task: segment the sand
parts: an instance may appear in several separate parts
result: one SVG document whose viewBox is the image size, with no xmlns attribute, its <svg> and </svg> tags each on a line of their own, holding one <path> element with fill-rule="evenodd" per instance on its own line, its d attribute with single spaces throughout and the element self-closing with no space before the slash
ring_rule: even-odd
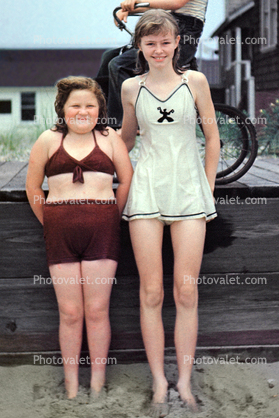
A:
<svg viewBox="0 0 279 418">
<path fill-rule="evenodd" d="M 80 390 L 78 396 L 73 400 L 65 400 L 63 382 L 63 368 L 58 366 L 27 365 L 11 367 L 0 367 L 0 418 L 7 418 L 136 418 L 147 418 L 151 392 L 151 377 L 148 365 L 144 363 L 124 365 L 111 365 L 107 367 L 107 396 L 93 403 L 89 397 L 89 387 L 90 369 L 86 367 L 80 367 Z M 201 412 L 193 415 L 181 407 L 181 403 L 175 388 L 175 383 L 177 379 L 177 367 L 172 361 L 166 364 L 166 373 L 170 386 L 169 395 L 171 407 L 168 417 L 173 418 L 188 417 L 207 418 L 279 418 L 279 363 L 272 363 L 263 365 L 239 364 L 209 364 L 195 365 L 193 371 L 193 392 L 199 400 Z"/>
</svg>

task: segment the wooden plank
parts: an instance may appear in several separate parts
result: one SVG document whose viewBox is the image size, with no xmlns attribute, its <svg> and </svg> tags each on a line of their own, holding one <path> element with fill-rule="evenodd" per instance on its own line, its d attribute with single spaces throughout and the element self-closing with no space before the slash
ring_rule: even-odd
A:
<svg viewBox="0 0 279 418">
<path fill-rule="evenodd" d="M 29 164 L 25 163 L 24 167 L 13 177 L 7 182 L 5 186 L 2 190 L 9 191 L 20 191 L 25 190 L 26 174 L 27 176 L 28 165 Z M 48 188 L 47 178 L 45 177 L 42 187 L 47 192 Z"/>
<path fill-rule="evenodd" d="M 279 335 L 279 293 L 278 274 L 257 275 L 258 284 L 249 284 L 252 278 L 246 274 L 239 275 L 239 285 L 232 284 L 232 280 L 223 285 L 221 281 L 210 284 L 213 276 L 205 275 L 202 282 L 199 286 L 199 332 L 198 347 L 206 347 L 277 344 Z M 56 299 L 52 285 L 34 283 L 33 279 L 1 279 L 0 284 L 0 344 L 2 352 L 13 352 L 59 350 L 58 335 L 58 326 L 59 322 Z M 117 276 L 117 282 L 113 287 L 110 308 L 110 313 L 112 332 L 111 350 L 131 349 L 143 349 L 139 319 L 139 284 L 137 276 Z M 175 317 L 175 307 L 172 293 L 173 281 L 171 276 L 164 276 L 165 297 L 163 311 L 163 318 L 166 335 L 166 347 L 174 347 L 173 333 Z M 84 332 L 83 350 L 87 350 L 86 337 Z M 264 276 L 266 280 L 265 284 L 260 279 Z"/>
<path fill-rule="evenodd" d="M 265 169 L 258 166 L 258 165 L 254 165 L 253 168 L 252 172 L 250 174 L 258 178 L 266 180 L 269 182 L 273 182 L 274 183 L 279 184 L 279 174 L 274 171 Z"/>
<path fill-rule="evenodd" d="M 28 203 L 6 203 L 0 202 L 0 243 L 1 265 L 1 277 L 31 277 L 36 274 L 48 275 L 48 270 L 46 262 L 45 246 L 43 239 L 43 231 L 42 227 L 34 215 Z"/>
<path fill-rule="evenodd" d="M 5 185 L 5 190 L 12 190 L 10 189 L 18 190 L 25 189 L 26 173 L 27 175 L 28 164 L 26 164 L 17 174 L 17 175 L 11 178 L 9 182 Z"/>
<path fill-rule="evenodd" d="M 201 273 L 259 272 L 265 271 L 274 272 L 279 271 L 278 249 L 279 245 L 279 199 L 268 199 L 257 202 L 241 201 L 236 196 L 233 200 L 221 201 L 217 204 L 218 217 L 207 225 L 207 234 Z M 32 277 L 40 274 L 47 278 L 48 273 L 42 227 L 36 219 L 27 203 L 0 203 L 0 236 L 1 278 L 26 277 Z M 130 240 L 127 222 L 121 221 L 122 252 L 117 273 L 121 276 L 133 274 L 137 272 Z M 163 251 L 165 274 L 172 274 L 172 251 L 169 227 L 165 227 Z"/>
<path fill-rule="evenodd" d="M 279 158 L 277 157 L 261 156 L 256 160 L 260 159 L 260 161 L 265 161 L 263 162 L 269 163 L 267 164 L 271 167 L 272 166 L 271 170 L 275 169 L 277 173 L 277 171 L 275 167 L 277 167 L 278 169 L 279 163 Z"/>
<path fill-rule="evenodd" d="M 253 169 L 248 171 L 244 176 L 239 179 L 240 183 L 245 184 L 248 186 L 259 186 L 278 185 L 279 183 L 279 174 L 278 174 L 273 171 L 269 171 L 259 167 L 253 165 Z"/>
<path fill-rule="evenodd" d="M 0 165 L 0 189 L 5 190 L 7 188 L 15 190 L 25 190 L 25 181 L 28 165 L 28 163 L 24 162 L 5 162 Z M 254 176 L 259 176 L 262 178 L 266 178 L 266 180 L 273 182 L 278 179 L 277 174 L 279 174 L 279 158 L 270 157 L 266 156 L 265 157 L 260 156 L 256 160 L 253 165 L 250 169 L 239 181 L 234 183 L 244 184 L 248 174 Z M 47 190 L 47 183 L 45 178 L 44 189 Z M 275 173 L 275 177 L 270 177 L 271 173 Z M 262 169 L 268 173 L 262 173 Z M 253 184 L 250 186 L 254 186 L 257 184 Z"/>
<path fill-rule="evenodd" d="M 254 165 L 253 166 L 264 170 L 268 172 L 279 174 L 279 164 L 277 163 L 278 164 L 271 163 L 272 158 L 260 159 L 258 158 L 254 163 Z"/>
<path fill-rule="evenodd" d="M 266 183 L 261 186 L 249 186 L 246 184 L 240 184 L 238 180 L 238 182 L 234 182 L 227 185 L 221 185 L 216 187 L 214 193 L 215 199 L 223 197 L 229 198 L 233 197 L 234 198 L 238 198 L 244 200 L 247 198 L 259 197 L 262 198 L 264 197 L 269 198 L 279 198 L 279 185 L 274 187 L 274 184 L 267 186 Z"/>
<path fill-rule="evenodd" d="M 248 272 L 279 272 L 279 266 L 278 250 L 279 246 L 279 199 L 267 199 L 265 205 L 263 201 L 256 204 L 249 204 L 249 202 L 239 201 L 240 204 L 231 204 L 217 205 L 217 209 L 219 216 L 216 220 L 208 224 L 207 233 L 207 238 L 201 271 L 206 273 Z"/>
<path fill-rule="evenodd" d="M 195 357 L 199 358 L 205 357 L 227 359 L 231 358 L 238 359 L 238 362 L 243 363 L 247 362 L 247 359 L 264 358 L 269 364 L 279 360 L 279 355 L 278 344 L 275 345 L 262 346 L 260 345 L 230 346 L 202 347 L 204 346 L 197 347 Z M 33 365 L 37 363 L 39 357 L 34 357 L 39 355 L 41 359 L 45 359 L 45 365 L 49 357 L 59 359 L 61 358 L 61 354 L 60 349 L 56 351 L 48 351 L 12 353 L 0 353 L 0 366 L 2 367 L 26 365 Z M 117 364 L 143 363 L 148 361 L 144 349 L 118 350 L 111 350 L 110 348 L 108 357 L 117 359 Z M 177 364 L 175 347 L 165 347 L 165 360 L 169 364 Z M 86 359 L 90 352 L 86 351 L 81 351 L 81 358 Z M 87 367 L 87 365 L 83 366 L 82 363 L 80 367 Z M 56 362 L 59 364 L 60 360 Z"/>
<path fill-rule="evenodd" d="M 279 182 L 270 179 L 264 178 L 259 175 L 256 175 L 254 170 L 253 172 L 249 172 L 244 175 L 239 181 L 241 184 L 249 188 L 253 187 L 254 188 L 258 188 L 262 189 L 266 187 L 274 187 L 278 189 Z"/>
<path fill-rule="evenodd" d="M 0 166 L 0 189 L 4 189 L 7 184 L 29 163 L 23 162 L 6 162 Z"/>
<path fill-rule="evenodd" d="M 279 159 L 271 157 L 258 157 L 255 163 L 245 175 L 237 181 L 229 184 L 216 187 L 216 193 L 218 197 L 223 193 L 230 191 L 231 195 L 238 194 L 244 198 L 248 196 L 262 194 L 263 196 L 272 197 L 279 196 Z M 0 201 L 11 201 L 18 202 L 27 201 L 25 190 L 25 182 L 27 170 L 27 163 L 17 162 L 10 162 L 0 164 Z M 43 185 L 43 189 L 47 192 L 48 188 L 47 179 L 45 178 Z M 10 166 L 10 171 L 6 169 Z M 1 185 L 1 176 L 2 178 L 2 188 Z M 275 190 L 271 190 L 273 186 Z M 114 188 L 117 186 L 114 183 Z"/>
</svg>

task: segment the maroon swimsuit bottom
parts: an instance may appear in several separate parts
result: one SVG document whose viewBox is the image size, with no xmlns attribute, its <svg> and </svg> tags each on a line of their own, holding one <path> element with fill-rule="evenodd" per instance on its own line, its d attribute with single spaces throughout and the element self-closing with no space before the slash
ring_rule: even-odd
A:
<svg viewBox="0 0 279 418">
<path fill-rule="evenodd" d="M 48 265 L 64 263 L 79 262 L 83 260 L 89 261 L 103 259 L 110 259 L 118 261 L 120 245 L 120 220 L 118 207 L 115 200 L 85 200 L 73 200 L 48 203 L 45 203 L 43 209 L 44 233 L 46 248 Z"/>
</svg>

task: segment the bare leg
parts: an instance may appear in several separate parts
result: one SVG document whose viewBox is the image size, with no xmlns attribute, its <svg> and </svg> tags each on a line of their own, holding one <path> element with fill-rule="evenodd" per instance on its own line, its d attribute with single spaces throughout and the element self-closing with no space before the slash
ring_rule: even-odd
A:
<svg viewBox="0 0 279 418">
<path fill-rule="evenodd" d="M 93 396 L 98 396 L 105 383 L 105 376 L 107 359 L 111 336 L 111 332 L 109 318 L 109 305 L 112 286 L 115 279 L 115 274 L 117 266 L 117 262 L 112 260 L 104 259 L 93 261 L 82 261 L 82 275 L 85 280 L 83 285 L 84 297 L 85 314 L 87 333 L 88 344 L 90 353 L 91 369 L 91 389 Z"/>
<path fill-rule="evenodd" d="M 82 287 L 80 281 L 80 263 L 64 263 L 50 266 L 50 271 L 58 303 L 60 319 L 59 336 L 60 346 L 63 360 L 65 379 L 65 387 L 67 392 L 68 398 L 72 398 L 76 396 L 78 389 L 78 380 L 79 358 L 81 347 L 83 323 L 83 302 Z"/>
<path fill-rule="evenodd" d="M 150 219 L 146 220 L 135 220 L 129 223 L 132 243 L 136 261 L 140 277 L 140 303 L 141 325 L 142 334 L 148 360 L 153 378 L 153 404 L 165 403 L 168 384 L 164 372 L 164 332 L 162 319 L 163 287 L 162 252 L 163 223 L 155 219 Z M 156 415 L 160 417 L 166 415 Z"/>
<path fill-rule="evenodd" d="M 174 297 L 176 305 L 175 342 L 179 376 L 177 387 L 182 401 L 190 407 L 193 411 L 197 410 L 196 403 L 191 391 L 190 379 L 195 352 L 198 326 L 198 313 L 197 315 L 198 299 L 197 280 L 199 273 L 203 252 L 205 233 L 205 219 L 196 219 L 174 222 L 171 226 L 171 232 L 174 254 Z"/>
</svg>

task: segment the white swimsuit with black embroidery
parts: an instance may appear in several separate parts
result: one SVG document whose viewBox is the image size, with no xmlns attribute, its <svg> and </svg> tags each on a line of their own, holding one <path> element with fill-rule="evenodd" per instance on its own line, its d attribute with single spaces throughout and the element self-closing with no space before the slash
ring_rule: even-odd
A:
<svg viewBox="0 0 279 418">
<path fill-rule="evenodd" d="M 196 138 L 196 109 L 193 97 L 189 88 L 187 76 L 183 74 L 181 82 L 165 101 L 159 100 L 145 85 L 145 80 L 139 80 L 140 87 L 135 106 L 137 119 L 140 129 L 141 143 L 140 156 L 135 169 L 127 202 L 123 214 L 124 219 L 130 221 L 136 219 L 157 218 L 163 221 L 170 222 L 179 220 L 200 218 L 205 217 L 207 221 L 217 216 L 211 192 L 199 154 Z"/>
</svg>

